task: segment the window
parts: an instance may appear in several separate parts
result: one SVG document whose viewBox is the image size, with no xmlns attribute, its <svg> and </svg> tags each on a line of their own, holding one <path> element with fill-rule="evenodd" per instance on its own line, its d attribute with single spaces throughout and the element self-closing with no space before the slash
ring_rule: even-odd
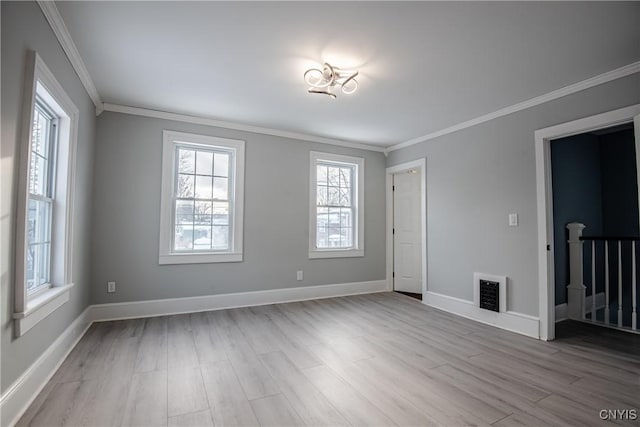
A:
<svg viewBox="0 0 640 427">
<path fill-rule="evenodd" d="M 26 101 L 23 120 L 17 205 L 18 209 L 17 224 L 15 302 L 14 314 L 16 335 L 22 335 L 55 310 L 69 300 L 69 291 L 72 286 L 73 222 L 73 209 L 78 110 L 42 60 L 35 52 L 29 52 L 26 78 L 28 83 L 25 92 Z"/>
<path fill-rule="evenodd" d="M 242 234 L 244 155 L 244 142 L 235 140 L 174 132 L 164 131 L 160 253 L 159 264 L 226 262 L 242 261 Z"/>
<path fill-rule="evenodd" d="M 30 295 L 49 285 L 51 280 L 51 254 L 53 213 L 54 207 L 54 191 L 53 178 L 55 171 L 55 161 L 57 130 L 57 117 L 38 95 L 33 113 L 28 180 L 27 246 L 26 255 L 26 291 Z"/>
<path fill-rule="evenodd" d="M 358 256 L 364 256 L 363 233 L 363 189 L 364 159 L 360 158 L 316 152 L 311 152 L 310 175 L 310 237 L 309 258 L 328 258 Z"/>
</svg>

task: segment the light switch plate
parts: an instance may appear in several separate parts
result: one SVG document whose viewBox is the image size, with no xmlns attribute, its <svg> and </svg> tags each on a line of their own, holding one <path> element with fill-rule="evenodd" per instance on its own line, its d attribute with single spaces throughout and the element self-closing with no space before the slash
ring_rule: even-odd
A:
<svg viewBox="0 0 640 427">
<path fill-rule="evenodd" d="M 518 225 L 518 214 L 516 213 L 510 213 L 508 217 L 509 222 L 509 226 L 513 227 L 517 227 Z"/>
</svg>

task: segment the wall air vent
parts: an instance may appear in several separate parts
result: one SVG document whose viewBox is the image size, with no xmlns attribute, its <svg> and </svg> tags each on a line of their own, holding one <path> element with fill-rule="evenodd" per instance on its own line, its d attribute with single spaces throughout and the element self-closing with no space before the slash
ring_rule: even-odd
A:
<svg viewBox="0 0 640 427">
<path fill-rule="evenodd" d="M 474 294 L 474 305 L 482 309 L 497 312 L 507 312 L 507 277 L 476 272 L 473 276 Z"/>
<path fill-rule="evenodd" d="M 497 312 L 499 312 L 499 284 L 500 283 L 486 280 L 480 280 L 479 287 L 479 304 L 480 308 Z"/>
</svg>

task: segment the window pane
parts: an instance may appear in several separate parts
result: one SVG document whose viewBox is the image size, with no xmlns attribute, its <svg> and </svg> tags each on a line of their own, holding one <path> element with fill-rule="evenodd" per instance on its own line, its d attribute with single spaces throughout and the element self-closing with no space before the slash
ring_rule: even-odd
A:
<svg viewBox="0 0 640 427">
<path fill-rule="evenodd" d="M 41 286 L 50 282 L 50 258 L 51 243 L 44 243 L 39 245 L 41 253 L 39 260 L 38 270 L 40 274 L 38 276 L 37 286 Z"/>
<path fill-rule="evenodd" d="M 208 201 L 196 201 L 195 204 L 195 214 L 198 215 L 211 215 L 212 213 L 212 202 Z"/>
<path fill-rule="evenodd" d="M 340 228 L 340 208 L 330 208 L 329 211 L 329 224 L 330 229 L 336 228 Z"/>
<path fill-rule="evenodd" d="M 50 262 L 51 220 L 51 204 L 47 201 L 29 199 L 27 218 L 27 237 L 26 262 L 27 266 L 26 279 L 27 290 L 31 291 L 50 281 Z"/>
<path fill-rule="evenodd" d="M 201 175 L 209 175 L 209 176 L 213 175 L 213 152 L 197 151 L 196 154 L 196 174 Z"/>
<path fill-rule="evenodd" d="M 174 246 L 176 251 L 187 250 L 193 250 L 193 225 L 180 225 L 175 227 Z"/>
<path fill-rule="evenodd" d="M 176 225 L 182 225 L 180 224 L 188 225 L 192 225 L 194 221 L 194 201 L 186 201 L 178 200 L 176 202 L 175 217 Z"/>
<path fill-rule="evenodd" d="M 194 229 L 194 237 L 193 246 L 194 250 L 207 250 L 211 249 L 212 236 L 211 233 L 211 226 L 196 225 Z"/>
<path fill-rule="evenodd" d="M 194 201 L 188 200 L 177 200 L 176 203 L 176 215 L 194 215 Z"/>
<path fill-rule="evenodd" d="M 327 184 L 327 167 L 323 165 L 317 165 L 317 174 L 316 172 L 317 178 L 317 185 L 320 186 L 326 186 Z"/>
<path fill-rule="evenodd" d="M 221 200 L 228 200 L 228 178 L 223 178 L 215 177 L 214 179 L 213 198 Z"/>
<path fill-rule="evenodd" d="M 331 229 L 331 227 L 328 231 L 328 247 L 332 248 L 336 248 L 340 247 L 340 240 L 341 238 L 340 233 L 340 229 L 339 228 Z"/>
<path fill-rule="evenodd" d="M 50 242 L 51 229 L 51 206 L 49 202 L 39 200 L 29 199 L 27 222 L 27 243 L 32 244 Z"/>
<path fill-rule="evenodd" d="M 32 127 L 30 161 L 28 175 L 28 179 L 29 193 L 50 197 L 50 182 L 51 154 L 54 134 L 52 133 L 53 119 L 46 113 L 41 105 L 38 101 L 34 110 L 34 122 Z"/>
<path fill-rule="evenodd" d="M 341 186 L 339 189 L 339 205 L 342 206 L 351 206 L 351 190 L 347 188 L 342 188 Z"/>
<path fill-rule="evenodd" d="M 178 168 L 180 173 L 193 174 L 195 173 L 195 151 L 182 148 L 178 148 Z"/>
<path fill-rule="evenodd" d="M 317 226 L 320 227 L 327 227 L 329 222 L 328 215 L 328 208 L 319 208 L 321 207 L 317 208 Z"/>
<path fill-rule="evenodd" d="M 50 282 L 49 275 L 50 269 L 49 265 L 50 261 L 50 243 L 45 243 L 43 244 L 29 245 L 27 249 L 27 260 L 26 283 L 26 287 L 28 292 L 34 291 L 41 286 Z"/>
<path fill-rule="evenodd" d="M 328 187 L 328 203 L 326 204 L 336 206 L 340 204 L 340 197 L 339 188 L 337 187 Z"/>
<path fill-rule="evenodd" d="M 196 176 L 195 183 L 196 183 L 195 188 L 195 197 L 203 199 L 212 199 L 212 178 L 209 176 Z"/>
<path fill-rule="evenodd" d="M 196 201 L 195 204 L 195 209 L 194 222 L 198 224 L 211 224 L 212 202 Z"/>
<path fill-rule="evenodd" d="M 328 188 L 325 186 L 318 186 L 317 189 L 317 205 L 320 206 L 326 206 L 328 203 Z"/>
<path fill-rule="evenodd" d="M 48 161 L 44 158 L 33 151 L 31 154 L 29 176 L 29 193 L 38 195 L 48 196 L 48 187 L 47 183 L 48 179 Z"/>
<path fill-rule="evenodd" d="M 319 248 L 327 248 L 328 246 L 328 231 L 327 227 L 323 226 L 318 226 L 317 229 L 317 242 L 316 247 Z"/>
<path fill-rule="evenodd" d="M 344 228 L 345 227 L 352 227 L 353 225 L 353 213 L 352 209 L 348 209 L 342 208 L 340 213 L 341 217 L 340 222 L 340 226 Z"/>
<path fill-rule="evenodd" d="M 327 176 L 328 180 L 328 185 L 333 186 L 339 186 L 339 172 L 340 168 L 336 167 L 328 167 L 328 172 Z"/>
<path fill-rule="evenodd" d="M 35 287 L 34 280 L 36 273 L 35 271 L 36 247 L 31 246 L 27 246 L 26 255 L 26 278 L 25 276 L 27 291 Z"/>
<path fill-rule="evenodd" d="M 220 250 L 229 249 L 229 226 L 213 226 L 213 241 L 212 248 Z"/>
<path fill-rule="evenodd" d="M 229 165 L 229 154 L 221 153 L 214 153 L 214 175 L 222 177 L 228 177 Z"/>
<path fill-rule="evenodd" d="M 328 226 L 328 243 L 329 247 L 340 247 L 340 208 L 330 208 L 328 216 L 329 221 Z"/>
<path fill-rule="evenodd" d="M 195 180 L 193 175 L 189 175 L 179 174 L 178 180 L 177 197 L 182 198 L 194 198 L 194 188 Z"/>
<path fill-rule="evenodd" d="M 226 202 L 213 202 L 213 225 L 229 225 L 229 204 Z"/>
<path fill-rule="evenodd" d="M 351 247 L 353 246 L 352 241 L 352 228 L 341 228 L 341 237 L 340 246 L 346 248 Z"/>
<path fill-rule="evenodd" d="M 46 138 L 43 138 L 43 129 L 41 125 L 40 116 L 41 116 L 40 109 L 35 106 L 31 133 L 31 150 L 37 152 L 45 152 L 42 149 L 42 144 L 46 142 Z"/>
<path fill-rule="evenodd" d="M 192 215 L 184 215 L 176 214 L 176 224 L 192 224 L 194 221 L 194 216 Z"/>
<path fill-rule="evenodd" d="M 212 215 L 195 215 L 194 218 L 194 222 L 195 224 L 206 225 L 210 225 L 212 222 Z"/>
<path fill-rule="evenodd" d="M 351 186 L 351 176 L 353 172 L 354 168 L 340 168 L 340 185 L 341 187 L 350 188 Z"/>
<path fill-rule="evenodd" d="M 34 113 L 34 121 L 32 131 L 32 145 L 31 150 L 46 158 L 49 157 L 50 147 L 49 145 L 50 137 L 49 133 L 51 125 L 51 120 L 44 115 L 40 107 L 37 104 Z"/>
</svg>

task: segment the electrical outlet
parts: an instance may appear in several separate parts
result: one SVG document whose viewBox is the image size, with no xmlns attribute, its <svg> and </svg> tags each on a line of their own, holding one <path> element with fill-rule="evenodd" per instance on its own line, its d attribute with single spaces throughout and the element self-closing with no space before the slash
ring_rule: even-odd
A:
<svg viewBox="0 0 640 427">
<path fill-rule="evenodd" d="M 301 270 L 299 271 L 297 271 L 297 281 L 302 281 L 303 279 L 303 271 Z"/>
<path fill-rule="evenodd" d="M 516 213 L 510 213 L 508 216 L 509 222 L 509 226 L 513 227 L 517 227 L 518 225 L 518 214 Z"/>
<path fill-rule="evenodd" d="M 116 291 L 116 282 L 112 281 L 113 282 L 108 282 L 108 286 L 107 291 L 109 293 L 115 293 Z"/>
</svg>

